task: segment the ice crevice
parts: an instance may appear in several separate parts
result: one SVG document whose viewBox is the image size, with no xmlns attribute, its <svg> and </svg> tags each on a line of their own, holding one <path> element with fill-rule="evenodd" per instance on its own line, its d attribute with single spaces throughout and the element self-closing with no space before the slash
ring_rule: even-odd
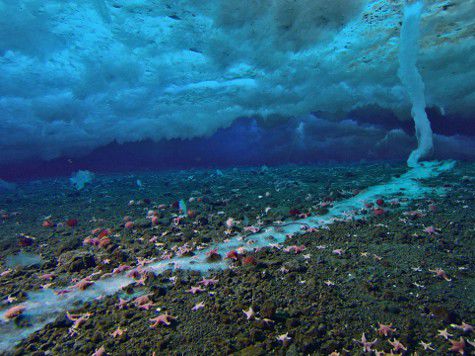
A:
<svg viewBox="0 0 475 356">
<path fill-rule="evenodd" d="M 304 227 L 322 228 L 336 221 L 345 221 L 365 218 L 367 216 L 360 213 L 365 203 L 383 197 L 387 199 L 412 200 L 421 198 L 428 194 L 444 194 L 444 188 L 431 188 L 423 185 L 421 180 L 435 178 L 445 171 L 451 170 L 455 164 L 454 160 L 441 162 L 423 162 L 414 167 L 409 169 L 406 173 L 383 184 L 373 186 L 348 199 L 336 202 L 326 215 L 318 216 L 313 216 L 268 227 L 255 234 L 234 237 L 228 241 L 213 245 L 204 250 L 196 251 L 197 255 L 190 257 L 177 257 L 152 263 L 146 266 L 145 270 L 158 274 L 166 270 L 173 269 L 191 270 L 203 273 L 208 273 L 213 270 L 221 270 L 229 267 L 228 262 L 222 260 L 217 262 L 208 262 L 206 254 L 211 250 L 217 248 L 220 254 L 239 248 L 250 250 L 284 243 L 288 235 L 306 233 Z M 15 344 L 54 320 L 59 315 L 85 302 L 101 297 L 115 294 L 124 287 L 134 282 L 134 279 L 125 275 L 118 275 L 96 281 L 91 287 L 83 291 L 73 289 L 70 293 L 58 295 L 49 289 L 27 292 L 28 299 L 20 304 L 26 307 L 23 316 L 29 321 L 31 326 L 18 327 L 11 321 L 4 321 L 6 309 L 0 311 L 0 352 L 13 348 Z M 247 244 L 251 239 L 253 244 Z"/>
</svg>

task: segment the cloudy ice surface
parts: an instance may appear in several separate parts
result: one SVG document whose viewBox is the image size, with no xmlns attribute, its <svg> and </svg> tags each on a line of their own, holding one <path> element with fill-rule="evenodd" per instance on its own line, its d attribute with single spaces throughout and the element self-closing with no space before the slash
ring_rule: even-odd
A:
<svg viewBox="0 0 475 356">
<path fill-rule="evenodd" d="M 125 142 L 208 136 L 240 117 L 254 117 L 270 123 L 290 117 L 319 112 L 338 116 L 368 105 L 391 110 L 403 120 L 410 120 L 410 100 L 397 74 L 400 26 L 403 16 L 403 0 L 298 0 L 226 1 L 92 0 L 76 1 L 0 0 L 0 162 L 36 157 L 48 159 L 67 154 L 83 154 L 114 141 Z M 475 44 L 473 40 L 475 0 L 427 1 L 422 16 L 418 67 L 424 81 L 427 105 L 451 116 L 468 117 L 475 107 Z"/>
</svg>

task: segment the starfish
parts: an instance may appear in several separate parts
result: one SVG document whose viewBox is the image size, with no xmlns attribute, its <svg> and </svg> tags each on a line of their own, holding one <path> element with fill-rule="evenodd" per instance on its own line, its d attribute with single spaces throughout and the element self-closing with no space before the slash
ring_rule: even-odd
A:
<svg viewBox="0 0 475 356">
<path fill-rule="evenodd" d="M 152 258 L 148 259 L 139 257 L 137 257 L 137 262 L 139 266 L 144 266 L 153 262 L 157 259 L 156 258 Z"/>
<path fill-rule="evenodd" d="M 465 342 L 463 338 L 461 336 L 459 340 L 459 341 L 454 340 L 450 340 L 451 344 L 452 342 L 452 348 L 451 346 L 450 351 L 457 353 L 459 353 L 462 355 L 464 354 Z"/>
<path fill-rule="evenodd" d="M 335 283 L 329 280 L 323 282 L 328 286 L 334 286 L 335 284 Z"/>
<path fill-rule="evenodd" d="M 435 349 L 431 347 L 431 343 L 426 343 L 422 341 L 420 341 L 420 343 L 424 349 L 425 350 L 433 350 Z"/>
<path fill-rule="evenodd" d="M 262 320 L 266 325 L 270 325 L 276 323 L 272 320 L 267 318 L 263 318 Z"/>
<path fill-rule="evenodd" d="M 93 314 L 94 313 L 76 314 L 71 314 L 67 311 L 66 315 L 68 319 L 74 322 L 72 326 L 69 329 L 69 335 L 72 336 L 78 333 L 77 332 L 77 331 L 81 325 L 83 325 Z"/>
<path fill-rule="evenodd" d="M 429 226 L 425 228 L 424 231 L 425 232 L 429 234 L 430 235 L 435 234 L 437 233 L 435 228 L 433 226 Z"/>
<path fill-rule="evenodd" d="M 201 302 L 197 304 L 192 308 L 192 311 L 196 311 L 200 309 L 204 308 L 205 304 L 202 302 Z"/>
<path fill-rule="evenodd" d="M 118 328 L 113 332 L 112 331 L 111 336 L 115 338 L 116 337 L 121 336 L 128 330 L 126 329 L 121 329 L 120 327 L 116 327 Z"/>
<path fill-rule="evenodd" d="M 22 305 L 17 305 L 10 308 L 5 312 L 4 317 L 6 320 L 10 320 L 15 318 L 19 316 L 26 310 L 26 306 Z"/>
<path fill-rule="evenodd" d="M 159 325 L 162 325 L 167 326 L 171 325 L 172 321 L 176 319 L 176 318 L 166 313 L 167 314 L 162 314 L 154 318 L 150 319 L 151 323 L 152 322 L 154 323 L 149 327 L 153 328 L 155 328 Z"/>
<path fill-rule="evenodd" d="M 372 347 L 376 344 L 378 340 L 376 339 L 375 339 L 371 342 L 367 341 L 367 340 L 364 333 L 362 335 L 361 341 L 354 339 L 354 340 L 363 346 L 363 351 L 366 352 L 370 352 L 372 351 Z"/>
<path fill-rule="evenodd" d="M 151 302 L 150 302 L 139 306 L 137 307 L 144 310 L 148 310 L 150 309 L 154 306 L 157 305 Z"/>
<path fill-rule="evenodd" d="M 115 305 L 119 308 L 117 309 L 124 309 L 127 305 L 128 301 L 124 299 L 120 298 L 119 297 L 119 302 Z"/>
<path fill-rule="evenodd" d="M 113 269 L 112 273 L 115 274 L 117 274 L 130 270 L 132 267 L 128 265 L 127 265 L 122 264 L 117 267 Z"/>
<path fill-rule="evenodd" d="M 0 277 L 6 276 L 7 275 L 11 273 L 13 271 L 10 269 L 8 269 L 0 273 Z"/>
<path fill-rule="evenodd" d="M 287 341 L 291 340 L 291 337 L 288 336 L 288 331 L 287 333 L 280 335 L 276 337 L 277 340 L 282 342 L 285 343 Z"/>
<path fill-rule="evenodd" d="M 244 310 L 242 310 L 245 315 L 246 315 L 248 321 L 250 319 L 255 315 L 254 311 L 252 307 L 250 307 L 247 311 L 243 309 Z"/>
<path fill-rule="evenodd" d="M 445 330 L 438 330 L 438 335 L 436 336 L 444 337 L 446 340 L 453 336 L 454 335 L 449 334 L 447 331 L 447 329 L 443 329 Z"/>
<path fill-rule="evenodd" d="M 451 281 L 451 279 L 449 278 L 444 270 L 439 268 L 434 269 L 436 270 L 428 270 L 431 272 L 435 273 L 436 275 L 437 276 L 442 278 L 447 281 Z"/>
<path fill-rule="evenodd" d="M 375 254 L 373 254 L 374 259 L 378 261 L 382 260 L 382 257 Z"/>
<path fill-rule="evenodd" d="M 394 351 L 407 350 L 407 349 L 399 340 L 393 339 L 393 341 L 389 340 L 388 341 L 393 347 L 393 349 Z"/>
<path fill-rule="evenodd" d="M 204 289 L 203 289 L 199 286 L 192 286 L 189 290 L 185 291 L 188 293 L 195 294 L 205 291 Z"/>
<path fill-rule="evenodd" d="M 52 273 L 48 273 L 46 274 L 41 275 L 37 278 L 44 280 L 48 280 L 50 281 L 57 277 Z"/>
<path fill-rule="evenodd" d="M 72 287 L 75 288 L 76 288 L 82 291 L 86 290 L 89 287 L 95 283 L 96 282 L 91 281 L 89 277 L 87 277 L 81 280 Z"/>
<path fill-rule="evenodd" d="M 139 279 L 138 279 L 135 281 L 136 285 L 141 285 L 145 286 L 146 281 L 148 277 L 146 274 L 144 275 Z"/>
<path fill-rule="evenodd" d="M 284 252 L 292 252 L 292 251 L 296 254 L 300 253 L 306 249 L 307 248 L 303 245 L 299 246 L 295 245 L 291 245 L 293 246 L 289 246 L 284 249 Z"/>
<path fill-rule="evenodd" d="M 474 330 L 473 326 L 468 324 L 463 321 L 461 325 L 451 324 L 450 326 L 457 329 L 462 330 L 466 333 L 471 332 L 475 331 Z"/>
<path fill-rule="evenodd" d="M 341 249 L 334 249 L 332 252 L 332 253 L 337 255 L 341 255 L 343 254 L 343 250 Z"/>
<path fill-rule="evenodd" d="M 215 279 L 209 279 L 203 278 L 203 280 L 197 283 L 205 286 L 215 285 L 219 280 Z"/>
<path fill-rule="evenodd" d="M 281 270 L 279 271 L 283 273 L 287 273 L 290 271 L 288 269 L 283 266 L 278 270 Z"/>
<path fill-rule="evenodd" d="M 388 336 L 388 334 L 390 334 L 396 330 L 390 327 L 392 327 L 392 323 L 388 325 L 383 324 L 379 323 L 378 322 L 379 328 L 377 332 L 381 335 Z"/>
<path fill-rule="evenodd" d="M 6 301 L 9 305 L 10 304 L 14 302 L 18 300 L 17 299 L 16 297 L 12 297 L 10 294 L 6 299 Z"/>
<path fill-rule="evenodd" d="M 105 356 L 106 354 L 105 347 L 103 346 L 102 345 L 99 349 L 95 350 L 95 351 L 92 356 Z"/>
<path fill-rule="evenodd" d="M 145 305 L 151 303 L 151 301 L 149 297 L 149 294 L 145 295 L 143 295 L 136 298 L 135 298 L 133 302 L 137 307 Z"/>
</svg>

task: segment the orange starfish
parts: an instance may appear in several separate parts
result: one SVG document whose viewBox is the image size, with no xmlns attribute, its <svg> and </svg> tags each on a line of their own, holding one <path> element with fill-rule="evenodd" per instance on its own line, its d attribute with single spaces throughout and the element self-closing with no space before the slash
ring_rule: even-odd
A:
<svg viewBox="0 0 475 356">
<path fill-rule="evenodd" d="M 149 327 L 153 328 L 157 328 L 156 327 L 161 324 L 162 325 L 167 326 L 171 325 L 172 321 L 176 319 L 176 318 L 166 313 L 167 314 L 162 314 L 154 318 L 150 319 L 151 323 L 152 322 L 154 323 Z"/>
</svg>

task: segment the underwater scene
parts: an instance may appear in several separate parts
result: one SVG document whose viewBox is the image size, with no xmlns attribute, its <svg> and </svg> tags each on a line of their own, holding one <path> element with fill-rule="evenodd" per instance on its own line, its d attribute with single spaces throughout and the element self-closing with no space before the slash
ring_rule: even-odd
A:
<svg viewBox="0 0 475 356">
<path fill-rule="evenodd" d="M 475 355 L 475 0 L 82 0 L 0 0 L 0 355 L 408 355 Z"/>
</svg>

